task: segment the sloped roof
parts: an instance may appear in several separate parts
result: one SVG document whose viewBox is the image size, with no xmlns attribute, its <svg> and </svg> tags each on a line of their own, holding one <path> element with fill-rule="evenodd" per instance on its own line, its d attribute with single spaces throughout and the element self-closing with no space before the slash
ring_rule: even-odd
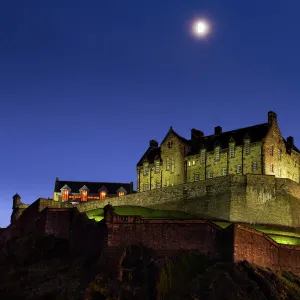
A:
<svg viewBox="0 0 300 300">
<path fill-rule="evenodd" d="M 84 186 L 85 186 L 89 189 L 89 193 L 94 194 L 98 194 L 100 189 L 104 186 L 107 190 L 107 194 L 117 194 L 117 190 L 121 188 L 122 187 L 126 190 L 128 194 L 133 192 L 133 184 L 131 183 L 123 183 L 101 182 L 96 182 L 74 181 L 64 181 L 56 180 L 54 192 L 61 192 L 61 188 L 66 185 L 71 189 L 71 193 L 79 193 L 79 190 Z"/>
<path fill-rule="evenodd" d="M 262 141 L 266 135 L 269 127 L 267 122 L 259 125 L 252 126 L 230 131 L 224 132 L 220 134 L 216 135 L 205 136 L 200 138 L 194 139 L 189 141 L 190 149 L 189 153 L 186 155 L 192 155 L 200 153 L 200 149 L 205 149 L 208 151 L 212 151 L 216 145 L 220 146 L 222 150 L 223 149 L 228 148 L 228 143 L 232 138 L 237 146 L 243 144 L 245 138 L 250 138 L 250 142 L 255 142 Z"/>
<path fill-rule="evenodd" d="M 161 143 L 162 144 L 163 144 L 169 134 L 171 133 L 175 136 L 181 141 L 185 143 L 188 143 L 188 140 L 184 138 L 177 133 L 173 130 L 172 126 L 171 126 L 168 132 L 165 137 Z"/>
<path fill-rule="evenodd" d="M 161 161 L 161 148 L 159 147 L 149 147 L 140 160 L 137 164 L 137 166 L 142 166 L 145 159 L 147 159 L 150 164 L 152 164 L 153 163 L 155 158 L 158 156 Z"/>
</svg>

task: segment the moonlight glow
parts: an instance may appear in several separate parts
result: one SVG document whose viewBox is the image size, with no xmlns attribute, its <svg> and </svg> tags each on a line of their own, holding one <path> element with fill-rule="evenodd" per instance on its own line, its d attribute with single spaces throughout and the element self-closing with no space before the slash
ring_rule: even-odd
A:
<svg viewBox="0 0 300 300">
<path fill-rule="evenodd" d="M 203 38 L 209 33 L 210 29 L 208 22 L 204 20 L 198 20 L 194 22 L 193 26 L 193 30 L 194 34 L 198 37 Z"/>
</svg>

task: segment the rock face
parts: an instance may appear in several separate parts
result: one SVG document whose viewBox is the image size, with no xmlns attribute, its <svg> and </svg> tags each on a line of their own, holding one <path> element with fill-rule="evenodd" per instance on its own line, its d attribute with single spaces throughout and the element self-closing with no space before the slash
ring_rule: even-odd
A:
<svg viewBox="0 0 300 300">
<path fill-rule="evenodd" d="M 247 262 L 233 263 L 211 261 L 201 254 L 196 252 L 182 252 L 173 257 L 159 256 L 150 250 L 139 245 L 130 245 L 123 249 L 123 254 L 119 262 L 119 278 L 111 278 L 106 271 L 111 267 L 108 262 L 101 262 L 101 257 L 87 255 L 79 257 L 72 256 L 68 240 L 51 235 L 38 238 L 32 235 L 22 237 L 9 240 L 0 249 L 0 299 L 32 299 L 71 299 L 75 300 L 116 299 L 204 299 L 213 300 L 217 299 L 230 300 L 241 299 L 245 300 L 276 299 L 300 299 L 300 278 L 286 271 L 276 272 L 251 265 Z"/>
</svg>

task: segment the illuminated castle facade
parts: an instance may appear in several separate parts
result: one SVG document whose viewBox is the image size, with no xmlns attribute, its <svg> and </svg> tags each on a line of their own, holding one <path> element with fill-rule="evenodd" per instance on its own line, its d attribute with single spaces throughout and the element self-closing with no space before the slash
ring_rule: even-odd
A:
<svg viewBox="0 0 300 300">
<path fill-rule="evenodd" d="M 300 152 L 294 143 L 294 138 L 290 136 L 286 139 L 282 137 L 278 123 L 277 122 L 277 114 L 271 111 L 268 114 L 268 122 L 253 126 L 226 132 L 222 132 L 222 128 L 219 126 L 215 127 L 214 134 L 205 136 L 203 132 L 196 129 L 191 129 L 191 139 L 185 139 L 175 132 L 172 126 L 159 146 L 157 141 L 151 139 L 149 147 L 140 160 L 137 165 L 137 191 L 142 192 L 175 185 L 230 175 L 244 175 L 249 174 L 272 175 L 279 178 L 287 178 L 299 183 L 300 177 Z"/>
</svg>

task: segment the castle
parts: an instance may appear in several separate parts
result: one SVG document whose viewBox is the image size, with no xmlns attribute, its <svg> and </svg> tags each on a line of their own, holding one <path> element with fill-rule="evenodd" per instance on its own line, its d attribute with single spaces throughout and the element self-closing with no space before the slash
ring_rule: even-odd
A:
<svg viewBox="0 0 300 300">
<path fill-rule="evenodd" d="M 244 175 L 249 174 L 272 175 L 279 178 L 287 178 L 299 183 L 300 177 L 300 152 L 294 143 L 294 138 L 290 136 L 285 140 L 282 136 L 277 121 L 277 114 L 271 111 L 268 114 L 268 122 L 253 126 L 226 132 L 222 132 L 222 128 L 219 126 L 215 127 L 214 134 L 206 136 L 202 131 L 195 129 L 191 129 L 191 139 L 188 140 L 182 137 L 171 128 L 159 146 L 157 141 L 151 139 L 149 147 L 140 160 L 137 165 L 137 191 L 139 192 L 186 183 L 199 181 L 227 175 Z"/>
<path fill-rule="evenodd" d="M 300 275 L 300 246 L 280 245 L 264 233 L 248 228 L 245 224 L 253 224 L 276 225 L 300 228 L 300 202 L 299 165 L 300 153 L 291 137 L 284 139 L 281 134 L 275 112 L 269 112 L 267 123 L 222 133 L 221 127 L 215 127 L 215 135 L 205 136 L 200 130 L 192 129 L 191 139 L 187 140 L 179 135 L 171 128 L 160 145 L 155 141 L 150 141 L 150 146 L 137 164 L 137 193 L 132 192 L 132 184 L 113 185 L 110 189 L 109 184 L 80 182 L 65 182 L 57 180 L 54 192 L 54 199 L 39 199 L 30 205 L 22 203 L 19 194 L 14 195 L 11 225 L 0 234 L 0 245 L 13 237 L 20 237 L 24 234 L 33 233 L 40 235 L 52 234 L 69 240 L 72 253 L 79 255 L 89 252 L 100 252 L 103 262 L 113 262 L 113 270 L 118 274 L 118 265 L 126 247 L 139 244 L 154 251 L 155 255 L 175 255 L 180 251 L 198 251 L 214 259 L 232 261 L 246 260 L 269 268 L 289 270 Z M 189 220 L 148 219 L 135 216 L 118 216 L 112 208 L 125 205 L 139 206 L 163 210 L 182 211 L 196 217 Z M 89 219 L 85 213 L 96 209 L 104 209 L 104 219 L 99 222 Z M 223 229 L 210 220 L 231 221 L 231 226 Z M 105 197 L 101 198 L 102 191 L 106 191 Z M 108 199 L 108 190 L 113 191 Z"/>
</svg>

